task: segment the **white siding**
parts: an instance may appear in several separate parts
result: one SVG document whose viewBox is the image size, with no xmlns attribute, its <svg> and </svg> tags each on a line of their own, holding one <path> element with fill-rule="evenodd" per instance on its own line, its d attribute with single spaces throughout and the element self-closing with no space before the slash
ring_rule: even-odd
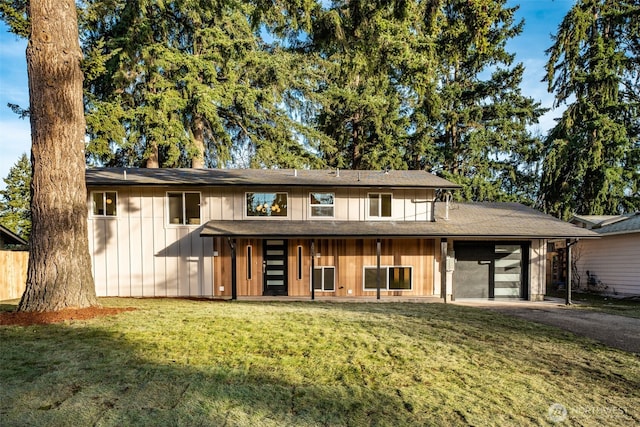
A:
<svg viewBox="0 0 640 427">
<path fill-rule="evenodd" d="M 640 233 L 635 233 L 619 235 L 605 236 L 597 240 L 582 240 L 576 246 L 573 252 L 573 257 L 577 265 L 580 278 L 580 287 L 587 287 L 587 271 L 596 276 L 602 284 L 608 286 L 604 291 L 608 293 L 629 294 L 640 295 Z"/>
<path fill-rule="evenodd" d="M 118 217 L 89 217 L 89 237 L 96 291 L 99 296 L 210 296 L 213 292 L 213 239 L 199 236 L 201 226 L 179 226 L 167 224 L 165 199 L 167 189 L 140 189 L 124 187 L 115 189 L 118 193 Z M 201 223 L 208 221 L 212 213 L 222 216 L 224 210 L 214 206 L 225 200 L 220 193 L 210 195 L 203 190 L 201 194 Z M 225 198 L 232 203 L 233 198 Z"/>
</svg>

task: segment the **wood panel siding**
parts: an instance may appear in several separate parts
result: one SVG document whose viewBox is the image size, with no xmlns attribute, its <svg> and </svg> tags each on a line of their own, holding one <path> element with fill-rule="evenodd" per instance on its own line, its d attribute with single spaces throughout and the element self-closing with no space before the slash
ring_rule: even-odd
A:
<svg viewBox="0 0 640 427">
<path fill-rule="evenodd" d="M 616 235 L 604 235 L 598 240 L 580 240 L 571 253 L 578 269 L 578 279 L 582 288 L 587 288 L 587 271 L 597 277 L 597 288 L 607 293 L 630 295 L 640 295 L 640 254 L 640 234 L 635 233 Z"/>
<path fill-rule="evenodd" d="M 0 266 L 1 270 L 0 279 L 0 300 L 15 299 L 20 298 L 25 290 L 29 252 L 25 251 L 12 251 L 0 250 Z"/>
</svg>

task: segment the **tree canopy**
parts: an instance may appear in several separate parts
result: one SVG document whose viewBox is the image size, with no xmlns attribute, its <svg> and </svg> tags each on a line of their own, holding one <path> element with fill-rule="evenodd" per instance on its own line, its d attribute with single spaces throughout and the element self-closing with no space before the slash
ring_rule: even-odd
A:
<svg viewBox="0 0 640 427">
<path fill-rule="evenodd" d="M 6 187 L 0 191 L 0 223 L 27 241 L 31 230 L 30 192 L 31 176 L 31 164 L 29 159 L 25 153 L 18 160 L 10 169 L 7 177 L 3 179 Z"/>
<path fill-rule="evenodd" d="M 429 2 L 390 0 L 286 0 L 237 2 L 226 0 L 171 0 L 167 1 L 83 0 L 78 5 L 85 85 L 84 101 L 89 141 L 86 150 L 88 164 L 154 167 L 333 167 L 357 169 L 425 169 L 464 186 L 458 197 L 467 200 L 514 200 L 532 204 L 537 197 L 540 208 L 553 214 L 621 212 L 638 208 L 638 46 L 638 1 L 579 0 L 563 21 L 549 51 L 546 80 L 560 103 L 569 107 L 544 141 L 530 130 L 545 110 L 521 92 L 524 68 L 506 48 L 508 41 L 521 33 L 524 23 L 514 21 L 515 10 L 504 0 L 438 0 Z M 16 34 L 26 34 L 25 0 L 0 0 L 0 15 Z"/>
<path fill-rule="evenodd" d="M 567 218 L 572 214 L 617 214 L 640 209 L 639 177 L 640 173 L 639 106 L 638 41 L 640 37 L 640 5 L 638 1 L 598 0 L 579 0 L 562 21 L 548 54 L 546 81 L 556 96 L 556 104 L 567 104 L 566 110 L 546 139 L 544 169 L 541 186 L 541 205 L 544 210 L 560 217 Z"/>
</svg>

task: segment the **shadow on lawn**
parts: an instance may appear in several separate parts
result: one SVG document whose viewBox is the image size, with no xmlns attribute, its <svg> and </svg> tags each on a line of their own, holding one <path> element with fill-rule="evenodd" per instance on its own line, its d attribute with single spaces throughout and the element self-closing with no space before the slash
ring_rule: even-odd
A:
<svg viewBox="0 0 640 427">
<path fill-rule="evenodd" d="M 397 394 L 386 394 L 360 387 L 351 388 L 343 384 L 327 385 L 309 383 L 295 384 L 268 372 L 258 371 L 250 366 L 241 369 L 220 365 L 191 367 L 176 363 L 169 354 L 166 363 L 151 363 L 142 356 L 149 349 L 123 338 L 120 333 L 92 327 L 57 324 L 42 326 L 0 328 L 0 425 L 26 425 L 67 426 L 72 419 L 74 425 L 289 425 L 295 424 L 330 425 L 368 425 L 393 420 L 396 425 L 412 424 L 411 407 Z M 45 351 L 53 347 L 55 351 Z"/>
</svg>

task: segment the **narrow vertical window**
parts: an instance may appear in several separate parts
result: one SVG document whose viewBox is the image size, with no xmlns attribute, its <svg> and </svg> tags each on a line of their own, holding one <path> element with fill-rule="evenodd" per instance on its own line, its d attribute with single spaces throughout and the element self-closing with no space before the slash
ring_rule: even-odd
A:
<svg viewBox="0 0 640 427">
<path fill-rule="evenodd" d="M 302 267 L 303 260 L 302 256 L 303 254 L 302 250 L 302 246 L 298 246 L 297 249 L 297 280 L 302 280 L 302 271 L 303 265 Z"/>
<path fill-rule="evenodd" d="M 251 280 L 252 278 L 252 246 L 248 244 L 247 249 L 247 280 Z"/>
</svg>

